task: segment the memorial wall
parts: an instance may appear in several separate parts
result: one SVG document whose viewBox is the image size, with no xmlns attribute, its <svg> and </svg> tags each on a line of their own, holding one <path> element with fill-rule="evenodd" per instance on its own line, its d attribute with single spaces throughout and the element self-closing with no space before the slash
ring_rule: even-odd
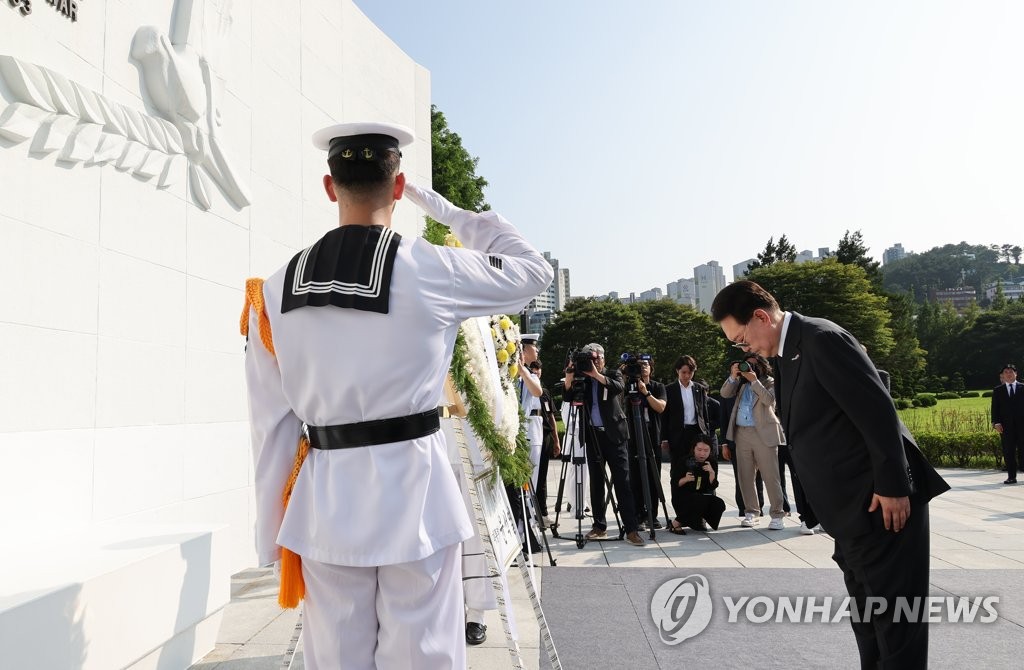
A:
<svg viewBox="0 0 1024 670">
<path fill-rule="evenodd" d="M 348 0 L 303 0 L 294 2 L 207 0 L 0 0 L 0 389 L 0 496 L 6 552 L 18 546 L 55 546 L 69 564 L 76 560 L 75 538 L 113 527 L 151 529 L 163 524 L 222 524 L 230 548 L 227 568 L 232 572 L 254 565 L 252 476 L 239 320 L 246 277 L 267 276 L 337 223 L 336 208 L 324 196 L 325 155 L 311 147 L 311 132 L 334 121 L 380 120 L 405 124 L 416 131 L 417 143 L 405 151 L 404 170 L 412 181 L 430 183 L 430 74 L 401 51 Z M 398 232 L 417 235 L 421 217 L 403 202 L 395 219 Z"/>
</svg>

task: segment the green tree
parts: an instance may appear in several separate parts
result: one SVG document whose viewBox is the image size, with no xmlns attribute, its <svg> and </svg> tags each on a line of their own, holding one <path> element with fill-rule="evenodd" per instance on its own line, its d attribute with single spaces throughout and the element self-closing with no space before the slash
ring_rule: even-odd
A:
<svg viewBox="0 0 1024 670">
<path fill-rule="evenodd" d="M 445 115 L 432 104 L 431 110 L 432 154 L 432 183 L 433 189 L 459 207 L 479 212 L 490 209 L 484 198 L 483 190 L 488 184 L 487 180 L 475 174 L 479 159 L 470 155 L 467 149 L 463 146 L 461 137 L 449 128 Z"/>
<path fill-rule="evenodd" d="M 916 307 L 910 292 L 901 294 L 886 294 L 887 308 L 891 315 L 888 325 L 892 333 L 894 344 L 888 355 L 879 358 L 869 350 L 869 355 L 876 364 L 890 373 L 891 390 L 894 397 L 908 397 L 913 395 L 912 390 L 926 368 L 926 352 L 921 346 L 917 336 L 915 320 Z"/>
<path fill-rule="evenodd" d="M 1000 311 L 1005 308 L 1007 304 L 1007 300 L 1003 291 L 1002 282 L 997 280 L 995 292 L 991 302 L 990 309 L 994 311 Z"/>
<path fill-rule="evenodd" d="M 927 352 L 927 375 L 934 376 L 948 375 L 953 371 L 960 369 L 962 365 L 962 355 L 961 348 L 965 333 L 972 325 L 976 317 L 976 310 L 963 316 L 957 313 L 949 302 L 938 304 L 929 302 L 919 306 L 917 312 L 916 332 L 922 346 Z"/>
<path fill-rule="evenodd" d="M 754 262 L 749 265 L 747 272 L 748 278 L 752 271 L 758 268 L 770 266 L 776 263 L 788 262 L 791 263 L 795 261 L 797 254 L 795 246 L 790 242 L 785 234 L 779 238 L 778 244 L 774 241 L 774 237 L 770 238 L 767 243 L 764 250 L 758 253 Z"/>
<path fill-rule="evenodd" d="M 484 198 L 483 190 L 488 184 L 487 180 L 475 173 L 479 159 L 471 155 L 463 145 L 461 137 L 449 128 L 445 115 L 432 104 L 431 111 L 432 189 L 459 207 L 478 212 L 491 209 Z M 445 235 L 450 231 L 446 226 L 427 217 L 424 237 L 435 244 L 443 244 Z"/>
<path fill-rule="evenodd" d="M 681 305 L 669 299 L 636 303 L 630 307 L 640 315 L 644 335 L 642 347 L 638 346 L 637 353 L 648 352 L 654 357 L 653 378 L 663 381 L 673 381 L 677 377 L 673 367 L 675 360 L 682 354 L 692 355 L 698 362 L 698 377 L 707 379 L 713 389 L 724 378 L 727 342 L 720 328 L 709 316 L 688 305 Z"/>
<path fill-rule="evenodd" d="M 1020 301 L 1012 301 L 1000 312 L 990 311 L 980 314 L 972 325 L 964 331 L 958 342 L 957 350 L 960 355 L 959 367 L 969 387 L 974 388 L 995 385 L 999 369 L 1007 362 L 1021 363 L 1020 334 L 1024 328 L 1024 304 Z"/>
<path fill-rule="evenodd" d="M 616 367 L 621 353 L 647 346 L 642 322 L 638 311 L 617 301 L 606 299 L 583 298 L 570 300 L 552 322 L 545 327 L 540 357 L 548 379 L 557 379 L 554 371 L 564 370 L 570 352 L 592 342 L 596 342 L 605 348 L 606 366 Z M 552 387 L 554 393 L 559 392 Z"/>
<path fill-rule="evenodd" d="M 868 254 L 868 250 L 863 240 L 862 232 L 858 230 L 851 234 L 848 229 L 839 242 L 834 256 L 838 262 L 858 266 L 864 269 L 867 276 L 874 286 L 880 287 L 882 283 L 882 276 L 879 262 L 873 260 Z"/>
<path fill-rule="evenodd" d="M 889 324 L 891 317 L 886 298 L 875 293 L 863 269 L 858 266 L 842 264 L 831 258 L 820 262 L 799 264 L 783 263 L 756 269 L 748 277 L 771 292 L 784 310 L 796 311 L 809 316 L 827 318 L 849 331 L 868 349 L 875 360 L 885 360 L 894 348 L 893 334 Z"/>
</svg>

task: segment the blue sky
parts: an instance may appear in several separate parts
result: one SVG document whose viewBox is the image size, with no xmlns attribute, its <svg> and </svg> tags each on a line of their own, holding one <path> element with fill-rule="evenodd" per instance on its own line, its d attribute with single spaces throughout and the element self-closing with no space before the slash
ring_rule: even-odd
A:
<svg viewBox="0 0 1024 670">
<path fill-rule="evenodd" d="M 592 0 L 473 2 L 466 0 L 356 0 L 356 5 L 404 51 L 431 71 L 433 100 L 479 162 L 478 173 L 488 179 L 487 200 L 537 244 L 571 268 L 573 295 L 639 292 L 692 274 L 692 267 L 715 258 L 727 269 L 761 250 L 769 237 L 786 234 L 799 250 L 835 246 L 846 230 L 861 230 L 876 260 L 896 241 L 914 252 L 961 240 L 976 244 L 1024 242 L 1024 2 L 978 0 L 717 2 Z"/>
</svg>

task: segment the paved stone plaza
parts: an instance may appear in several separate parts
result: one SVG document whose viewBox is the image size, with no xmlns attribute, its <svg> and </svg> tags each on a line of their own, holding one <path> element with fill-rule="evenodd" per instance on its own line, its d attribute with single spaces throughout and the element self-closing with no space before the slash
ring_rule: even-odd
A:
<svg viewBox="0 0 1024 670">
<path fill-rule="evenodd" d="M 766 520 L 756 529 L 741 528 L 732 496 L 733 480 L 731 468 L 722 467 L 720 492 L 729 506 L 719 531 L 706 534 L 692 531 L 682 537 L 658 530 L 656 540 L 641 548 L 616 541 L 593 542 L 578 550 L 573 539 L 549 539 L 557 567 L 547 567 L 547 555 L 537 554 L 539 586 L 563 585 L 568 576 L 591 582 L 589 569 L 608 571 L 589 591 L 590 601 L 606 592 L 608 604 L 620 602 L 616 598 L 624 583 L 640 584 L 650 580 L 652 590 L 677 570 L 680 577 L 700 569 L 711 575 L 735 574 L 728 569 L 746 571 L 735 577 L 775 575 L 780 583 L 819 583 L 838 595 L 844 595 L 841 575 L 831 559 L 832 541 L 828 534 L 801 535 L 795 513 L 782 531 L 768 531 Z M 941 473 L 954 488 L 931 503 L 933 585 L 940 593 L 957 593 L 948 583 L 958 581 L 962 595 L 995 595 L 1001 597 L 998 641 L 1019 650 L 1024 642 L 1024 609 L 1019 601 L 1024 581 L 1024 486 L 1002 486 L 1003 474 L 994 471 L 945 470 Z M 276 603 L 276 584 L 269 570 L 253 569 L 234 577 L 232 600 L 225 613 L 216 650 L 193 668 L 197 670 L 250 670 L 279 668 L 296 622 L 296 612 L 281 612 Z M 683 660 L 679 646 L 670 650 L 655 636 L 635 635 L 606 612 L 597 612 L 583 599 L 578 616 L 562 601 L 545 604 L 557 647 L 562 639 L 562 663 L 565 668 L 583 667 L 580 655 L 565 653 L 582 639 L 599 634 L 602 648 L 612 649 L 630 645 L 634 667 L 673 667 Z M 528 667 L 547 667 L 533 614 L 517 569 L 509 573 L 521 648 Z M 800 658 L 800 668 L 830 663 L 833 667 L 855 667 L 857 662 L 853 636 L 846 623 L 827 627 L 840 648 L 828 650 L 847 661 L 835 666 L 832 657 L 807 655 L 807 650 L 790 636 L 787 643 L 800 646 L 770 648 L 773 659 Z M 487 642 L 468 651 L 469 668 L 488 670 L 511 667 L 499 618 L 489 612 Z M 956 624 L 944 624 L 938 636 L 933 629 L 931 666 L 950 667 L 963 662 L 935 650 L 958 644 Z M 986 644 L 973 659 L 993 668 L 1012 667 L 1005 646 Z M 764 642 L 749 635 L 730 636 L 737 659 L 763 648 Z M 623 604 L 625 618 L 650 625 L 650 615 L 641 601 Z M 553 466 L 548 491 L 556 494 L 559 469 Z M 294 667 L 301 668 L 301 643 Z M 578 617 L 568 624 L 562 613 Z M 617 663 L 608 657 L 609 668 Z M 663 473 L 667 490 L 667 467 Z M 713 633 L 714 624 L 703 635 Z"/>
</svg>

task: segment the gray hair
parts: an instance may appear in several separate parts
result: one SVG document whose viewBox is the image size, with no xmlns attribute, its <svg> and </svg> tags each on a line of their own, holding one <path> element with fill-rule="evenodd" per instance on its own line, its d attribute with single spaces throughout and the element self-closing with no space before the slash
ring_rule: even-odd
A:
<svg viewBox="0 0 1024 670">
<path fill-rule="evenodd" d="M 593 352 L 599 354 L 597 355 L 603 356 L 605 352 L 604 348 L 600 344 L 594 343 L 589 343 L 582 348 L 582 352 L 589 353 Z"/>
</svg>

